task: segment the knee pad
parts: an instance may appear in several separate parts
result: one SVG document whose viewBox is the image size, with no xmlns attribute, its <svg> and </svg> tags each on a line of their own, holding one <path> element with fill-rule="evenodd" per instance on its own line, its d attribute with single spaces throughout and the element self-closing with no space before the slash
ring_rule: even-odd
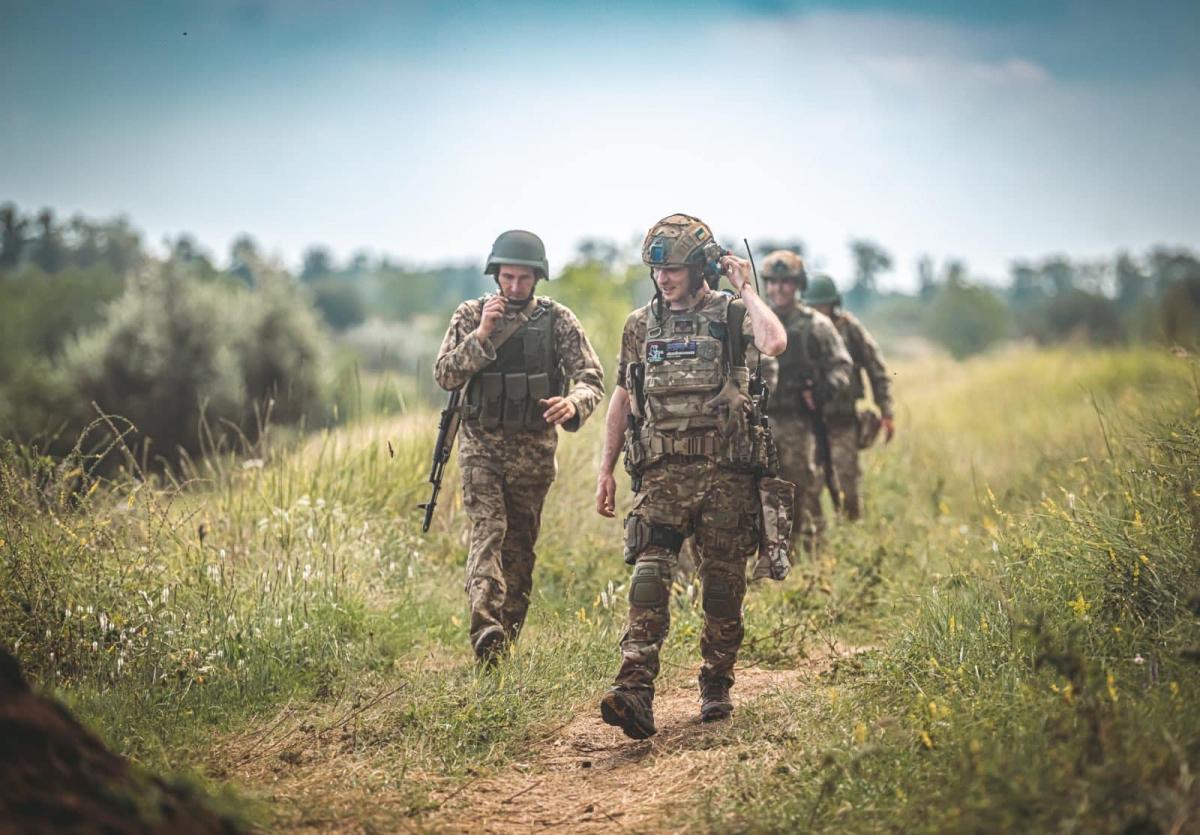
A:
<svg viewBox="0 0 1200 835">
<path fill-rule="evenodd" d="M 710 575 L 703 578 L 702 606 L 705 614 L 713 617 L 726 619 L 737 618 L 740 614 L 740 603 L 735 598 L 734 593 L 727 579 L 719 575 Z"/>
<path fill-rule="evenodd" d="M 642 608 L 657 608 L 667 603 L 667 591 L 664 585 L 663 569 L 658 561 L 645 561 L 637 564 L 634 569 L 630 586 L 629 597 L 630 605 Z"/>
</svg>

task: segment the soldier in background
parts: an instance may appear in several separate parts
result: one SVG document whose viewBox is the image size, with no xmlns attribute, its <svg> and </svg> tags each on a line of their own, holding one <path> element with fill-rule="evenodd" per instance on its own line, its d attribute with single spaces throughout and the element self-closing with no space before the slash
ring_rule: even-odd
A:
<svg viewBox="0 0 1200 835">
<path fill-rule="evenodd" d="M 793 251 L 778 250 L 766 255 L 762 265 L 762 274 L 772 309 L 787 330 L 787 349 L 779 358 L 778 382 L 770 399 L 769 411 L 780 456 L 780 476 L 796 485 L 794 516 L 800 546 L 810 557 L 815 555 L 825 524 L 820 502 L 823 485 L 822 457 L 831 455 L 831 439 L 819 408 L 843 395 L 851 383 L 852 362 L 842 338 L 827 316 L 797 300 L 797 291 L 804 292 L 808 276 L 802 258 Z"/>
<path fill-rule="evenodd" d="M 728 691 L 734 681 L 734 667 L 743 636 L 742 610 L 747 559 L 758 550 L 761 510 L 748 420 L 750 383 L 744 353 L 752 340 L 765 355 L 781 354 L 786 344 L 785 330 L 751 284 L 749 263 L 716 247 L 710 228 L 696 217 L 676 213 L 654 224 L 644 240 L 642 255 L 655 286 L 654 300 L 629 314 L 623 330 L 618 377 L 606 418 L 603 452 L 597 480 L 596 512 L 613 518 L 616 508 L 615 464 L 623 447 L 638 486 L 633 509 L 625 522 L 625 557 L 633 567 L 628 625 L 621 641 L 622 662 L 613 686 L 600 703 L 601 719 L 639 740 L 656 733 L 652 706 L 661 648 L 669 627 L 672 568 L 685 538 L 695 535 L 704 618 L 699 679 L 702 720 L 723 720 L 734 710 Z M 704 275 L 723 272 L 743 297 L 738 301 L 705 285 Z"/>
<path fill-rule="evenodd" d="M 544 246 L 536 234 L 514 229 L 497 237 L 484 270 L 495 278 L 498 293 L 462 303 L 454 313 L 435 362 L 436 383 L 448 391 L 467 386 L 463 403 L 459 457 L 465 509 L 471 524 L 466 586 L 470 605 L 470 638 L 478 660 L 491 664 L 519 634 L 527 613 L 543 504 L 556 472 L 557 427 L 576 432 L 603 398 L 603 374 L 600 362 L 575 315 L 557 301 L 533 296 L 538 280 L 550 278 Z"/>
<path fill-rule="evenodd" d="M 850 386 L 836 396 L 826 405 L 825 414 L 828 426 L 833 465 L 842 495 L 842 509 L 848 519 L 859 520 L 863 512 L 863 500 L 860 485 L 859 450 L 872 445 L 881 427 L 885 435 L 885 442 L 891 442 L 895 432 L 891 383 L 880 349 L 865 327 L 851 314 L 841 309 L 842 299 L 832 278 L 822 275 L 814 278 L 804 297 L 806 302 L 829 317 L 843 338 L 854 365 Z M 872 397 L 880 413 L 878 418 L 871 412 L 857 413 L 856 402 L 865 396 L 863 373 L 870 382 Z"/>
</svg>

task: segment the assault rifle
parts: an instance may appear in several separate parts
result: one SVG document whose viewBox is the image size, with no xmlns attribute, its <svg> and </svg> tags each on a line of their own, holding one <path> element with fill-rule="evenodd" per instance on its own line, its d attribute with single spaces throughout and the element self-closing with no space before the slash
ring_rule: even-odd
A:
<svg viewBox="0 0 1200 835">
<path fill-rule="evenodd" d="M 433 487 L 429 501 L 417 506 L 425 512 L 421 531 L 429 531 L 441 486 L 445 466 L 449 460 L 461 420 L 461 410 L 462 388 L 450 392 L 446 407 L 442 410 L 439 422 L 438 432 L 433 452 L 431 470 L 429 481 Z"/>
</svg>

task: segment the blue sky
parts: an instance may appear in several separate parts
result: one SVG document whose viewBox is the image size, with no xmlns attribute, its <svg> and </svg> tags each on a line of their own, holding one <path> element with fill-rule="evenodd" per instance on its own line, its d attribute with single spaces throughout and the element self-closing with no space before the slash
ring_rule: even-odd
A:
<svg viewBox="0 0 1200 835">
<path fill-rule="evenodd" d="M 394 3 L 293 0 L 115 3 L 0 1 L 0 199 L 105 217 L 125 212 L 152 242 L 186 230 L 223 258 L 231 239 L 243 230 L 293 264 L 308 243 L 328 243 L 342 258 L 361 248 L 414 261 L 482 258 L 498 231 L 519 226 L 539 232 L 560 265 L 584 236 L 632 239 L 659 217 L 678 210 L 701 216 L 723 237 L 802 237 L 816 264 L 844 277 L 850 236 L 876 239 L 896 257 L 895 285 L 910 286 L 916 256 L 964 257 L 975 272 L 1000 280 L 1010 259 L 1063 252 L 1087 258 L 1163 242 L 1200 247 L 1200 4 L 1194 2 L 828 3 L 754 2 L 632 3 Z"/>
</svg>

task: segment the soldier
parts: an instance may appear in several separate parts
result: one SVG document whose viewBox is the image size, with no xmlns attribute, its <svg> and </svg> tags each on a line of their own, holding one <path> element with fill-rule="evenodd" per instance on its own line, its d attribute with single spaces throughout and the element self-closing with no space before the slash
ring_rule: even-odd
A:
<svg viewBox="0 0 1200 835">
<path fill-rule="evenodd" d="M 828 317 L 797 300 L 797 291 L 805 291 L 808 276 L 802 258 L 792 251 L 776 250 L 765 257 L 762 271 L 772 308 L 787 330 L 787 349 L 779 359 L 779 380 L 770 399 L 769 410 L 780 455 L 780 476 L 796 485 L 794 519 L 798 520 L 798 531 L 801 548 L 813 557 L 824 530 L 824 518 L 821 507 L 823 460 L 830 456 L 830 439 L 818 405 L 830 402 L 850 386 L 852 363 L 844 342 Z"/>
<path fill-rule="evenodd" d="M 601 718 L 638 740 L 656 733 L 652 705 L 661 647 L 668 631 L 672 567 L 685 538 L 695 535 L 704 614 L 699 678 L 702 720 L 724 720 L 734 709 L 729 696 L 735 660 L 743 637 L 742 606 L 747 558 L 758 550 L 760 501 L 750 464 L 753 458 L 746 412 L 749 379 L 743 356 L 751 339 L 765 355 L 780 355 L 787 341 L 783 326 L 753 289 L 748 262 L 724 252 L 714 242 L 710 228 L 695 217 L 676 213 L 654 224 L 644 240 L 642 255 L 655 286 L 655 299 L 629 315 L 624 326 L 616 387 L 607 412 L 602 459 L 597 481 L 596 511 L 607 518 L 615 516 L 616 486 L 613 472 L 624 439 L 627 465 L 635 475 L 635 506 L 625 521 L 625 558 L 634 567 L 630 587 L 629 623 L 621 641 L 622 662 L 613 687 L 601 700 Z M 708 288 L 703 275 L 722 271 L 742 296 L 740 301 Z"/>
<path fill-rule="evenodd" d="M 859 449 L 871 445 L 881 427 L 885 434 L 885 443 L 891 441 L 895 432 L 890 379 L 879 347 L 864 326 L 851 314 L 841 309 L 842 299 L 832 278 L 822 275 L 815 277 L 804 297 L 808 304 L 830 317 L 845 343 L 853 363 L 851 385 L 832 399 L 825 408 L 833 466 L 842 495 L 842 509 L 848 519 L 857 520 L 862 517 L 863 503 L 860 487 Z M 872 397 L 880 412 L 878 421 L 872 412 L 856 413 L 856 402 L 865 395 L 863 372 L 870 381 Z"/>
<path fill-rule="evenodd" d="M 462 410 L 462 434 L 459 457 L 465 509 L 471 524 L 466 586 L 470 604 L 470 638 L 478 660 L 491 665 L 519 634 L 529 603 L 542 507 L 556 470 L 557 427 L 576 432 L 603 397 L 603 374 L 600 362 L 575 315 L 561 303 L 533 295 L 538 281 L 549 277 L 543 241 L 529 231 L 511 230 L 496 238 L 484 271 L 495 278 L 499 293 L 462 303 L 454 313 L 433 369 L 437 383 L 448 391 L 467 385 Z"/>
</svg>

